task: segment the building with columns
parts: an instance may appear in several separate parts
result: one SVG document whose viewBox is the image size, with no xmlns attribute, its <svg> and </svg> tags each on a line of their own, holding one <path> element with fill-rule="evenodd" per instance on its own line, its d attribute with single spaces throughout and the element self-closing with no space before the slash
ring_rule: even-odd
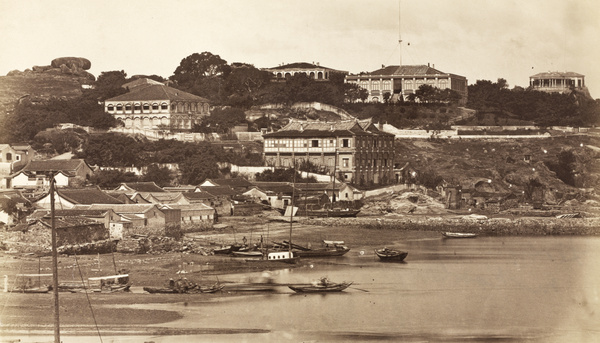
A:
<svg viewBox="0 0 600 343">
<path fill-rule="evenodd" d="M 348 72 L 320 66 L 319 62 L 313 63 L 298 62 L 296 63 L 286 64 L 271 68 L 265 68 L 261 70 L 270 72 L 273 76 L 272 81 L 284 81 L 288 78 L 297 74 L 303 74 L 317 81 L 329 81 L 330 77 L 332 73 L 341 73 L 345 75 L 349 73 Z"/>
<path fill-rule="evenodd" d="M 169 87 L 164 84 L 148 79 L 138 79 L 122 86 L 128 88 L 130 92 L 105 100 L 104 105 L 105 111 L 124 123 L 125 128 L 150 129 L 155 129 L 161 126 L 177 131 L 184 131 L 191 130 L 194 124 L 199 123 L 202 118 L 210 114 L 210 105 L 207 99 L 173 88 Z"/>
<path fill-rule="evenodd" d="M 584 89 L 585 85 L 584 75 L 572 72 L 543 72 L 545 73 L 540 73 L 530 76 L 530 86 L 532 89 L 549 93 L 563 93 L 570 92 L 575 89 L 580 90 Z"/>
<path fill-rule="evenodd" d="M 300 164 L 303 160 L 307 160 L 314 164 L 322 167 L 326 172 L 335 176 L 345 182 L 361 186 L 375 184 L 382 185 L 394 183 L 394 135 L 381 131 L 369 120 L 351 120 L 330 122 L 292 120 L 279 131 L 263 135 L 264 139 L 264 159 L 268 166 L 284 168 Z"/>
<path fill-rule="evenodd" d="M 421 85 L 426 84 L 438 88 L 442 90 L 449 89 L 456 91 L 461 97 L 459 104 L 466 104 L 468 92 L 466 77 L 442 72 L 428 65 L 408 65 L 382 66 L 382 68 L 369 73 L 363 73 L 346 76 L 346 82 L 356 84 L 368 91 L 368 102 L 382 102 L 384 98 L 384 93 L 390 93 L 390 101 L 397 101 L 401 95 L 405 101 L 408 95 L 414 93 Z"/>
</svg>

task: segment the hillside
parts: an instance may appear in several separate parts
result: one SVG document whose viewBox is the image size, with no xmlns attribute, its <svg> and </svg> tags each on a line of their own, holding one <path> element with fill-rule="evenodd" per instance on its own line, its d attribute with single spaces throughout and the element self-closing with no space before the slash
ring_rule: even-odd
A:
<svg viewBox="0 0 600 343">
<path fill-rule="evenodd" d="M 460 185 L 464 188 L 471 189 L 478 183 L 481 191 L 493 193 L 509 193 L 518 194 L 525 191 L 530 180 L 538 179 L 546 189 L 545 196 L 548 202 L 557 202 L 594 190 L 595 195 L 600 191 L 600 154 L 597 149 L 600 145 L 600 138 L 596 136 L 573 135 L 521 140 L 484 141 L 478 140 L 398 140 L 396 144 L 396 164 L 403 166 L 408 162 L 408 168 L 419 173 L 428 173 L 433 176 L 438 176 L 449 184 Z M 567 184 L 559 179 L 555 171 L 560 163 L 559 155 L 565 151 L 570 151 L 576 160 L 569 165 L 576 187 Z M 585 192 L 581 189 L 589 189 Z"/>
</svg>

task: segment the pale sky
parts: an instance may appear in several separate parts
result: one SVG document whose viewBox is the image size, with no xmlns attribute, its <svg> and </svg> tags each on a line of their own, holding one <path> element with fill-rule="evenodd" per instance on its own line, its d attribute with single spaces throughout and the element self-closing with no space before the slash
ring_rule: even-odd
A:
<svg viewBox="0 0 600 343">
<path fill-rule="evenodd" d="M 16 69 L 21 71 L 36 65 L 49 65 L 52 59 L 65 56 L 85 57 L 91 61 L 91 73 L 97 76 L 104 71 L 123 70 L 130 76 L 138 74 L 171 76 L 182 59 L 194 53 L 207 51 L 219 56 L 228 62 L 245 62 L 261 68 L 296 62 L 319 62 L 323 66 L 355 73 L 375 70 L 384 65 L 418 65 L 430 63 L 441 71 L 466 76 L 470 85 L 481 79 L 494 81 L 504 77 L 511 86 L 528 86 L 529 76 L 546 71 L 570 71 L 584 74 L 586 83 L 593 97 L 600 98 L 600 0 L 401 0 L 401 15 L 399 15 L 399 0 L 152 0 L 0 0 L 0 76 Z M 401 34 L 403 43 L 401 48 L 398 42 Z"/>
</svg>

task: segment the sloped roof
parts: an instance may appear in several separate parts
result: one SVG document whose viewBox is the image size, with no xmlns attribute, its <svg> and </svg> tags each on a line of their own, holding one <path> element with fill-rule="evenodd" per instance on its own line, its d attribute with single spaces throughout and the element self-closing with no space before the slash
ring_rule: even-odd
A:
<svg viewBox="0 0 600 343">
<path fill-rule="evenodd" d="M 529 77 L 531 78 L 559 78 L 580 77 L 584 77 L 584 75 L 573 72 L 560 72 L 557 71 L 553 72 L 544 72 L 536 74 L 532 76 Z"/>
<path fill-rule="evenodd" d="M 173 88 L 167 86 L 163 84 L 148 84 L 150 85 L 134 87 L 130 92 L 105 100 L 108 101 L 159 101 L 163 100 L 166 101 L 186 101 L 205 102 L 209 102 L 209 100 L 205 98 Z"/>
<path fill-rule="evenodd" d="M 291 63 L 274 67 L 268 68 L 265 69 L 270 70 L 277 70 L 296 69 L 324 69 L 328 70 L 339 71 L 338 70 L 326 67 L 311 63 L 305 62 L 294 62 L 296 63 Z M 345 71 L 341 71 L 339 72 L 343 72 Z"/>
<path fill-rule="evenodd" d="M 55 221 L 55 228 L 59 229 L 64 228 L 83 226 L 93 226 L 104 227 L 104 224 L 100 223 L 96 221 L 85 217 L 74 216 L 72 217 L 67 217 L 55 218 L 54 223 Z M 39 219 L 39 222 L 48 227 L 52 227 L 52 219 L 45 217 Z"/>
<path fill-rule="evenodd" d="M 431 67 L 427 65 L 389 65 L 376 70 L 369 73 L 365 73 L 357 75 L 352 75 L 348 77 L 366 76 L 370 75 L 385 76 L 415 76 L 438 75 L 449 75 L 449 74 L 436 69 Z"/>
<path fill-rule="evenodd" d="M 252 183 L 261 190 L 269 192 L 279 193 L 286 194 L 292 194 L 294 190 L 294 187 L 288 182 L 262 182 L 256 181 Z"/>
<path fill-rule="evenodd" d="M 123 88 L 130 89 L 130 90 L 137 87 L 141 87 L 151 85 L 164 85 L 163 83 L 147 78 L 140 78 L 133 81 L 126 83 L 121 86 Z"/>
<path fill-rule="evenodd" d="M 90 205 L 76 205 L 73 209 L 99 210 L 106 210 L 111 209 L 117 213 L 132 214 L 144 213 L 149 211 L 156 206 L 153 204 L 94 204 Z"/>
<path fill-rule="evenodd" d="M 83 159 L 71 159 L 69 160 L 42 160 L 30 161 L 23 169 L 23 171 L 39 172 L 62 171 L 68 172 L 72 172 L 76 171 L 81 164 L 87 164 Z"/>
<path fill-rule="evenodd" d="M 217 196 L 211 194 L 207 192 L 185 192 L 181 194 L 187 199 L 192 201 L 194 200 L 198 200 L 213 199 Z"/>
<path fill-rule="evenodd" d="M 200 192 L 205 192 L 210 194 L 214 196 L 232 196 L 237 194 L 237 192 L 232 188 L 228 186 L 202 186 L 198 188 L 202 191 Z"/>
<path fill-rule="evenodd" d="M 247 180 L 243 178 L 237 177 L 239 178 L 228 178 L 208 179 L 205 181 L 209 181 L 220 186 L 228 186 L 234 188 L 246 188 L 252 186 L 253 184 Z"/>
<path fill-rule="evenodd" d="M 132 182 L 130 183 L 123 183 L 118 187 L 114 190 L 118 190 L 121 186 L 123 186 L 134 191 L 141 192 L 166 192 L 154 182 Z"/>
<path fill-rule="evenodd" d="M 57 190 L 57 193 L 62 197 L 74 204 L 123 204 L 123 201 L 115 198 L 107 194 L 101 190 L 96 188 L 74 189 L 65 189 L 67 188 Z"/>
<path fill-rule="evenodd" d="M 306 121 L 290 119 L 290 121 L 283 127 L 279 131 L 262 135 L 266 138 L 289 137 L 320 137 L 347 136 L 349 137 L 357 135 L 391 135 L 376 128 L 372 123 L 371 119 L 359 120 L 348 120 L 331 122 L 319 121 Z"/>
<path fill-rule="evenodd" d="M 215 210 L 211 207 L 205 204 L 201 203 L 198 203 L 194 204 L 168 204 L 163 206 L 166 208 L 185 210 L 199 210 L 209 212 L 214 212 Z"/>
<path fill-rule="evenodd" d="M 149 193 L 142 195 L 143 198 L 147 200 L 152 201 L 149 199 L 153 198 L 160 202 L 171 201 L 176 201 L 183 196 L 181 192 L 151 192 L 153 193 Z"/>
</svg>

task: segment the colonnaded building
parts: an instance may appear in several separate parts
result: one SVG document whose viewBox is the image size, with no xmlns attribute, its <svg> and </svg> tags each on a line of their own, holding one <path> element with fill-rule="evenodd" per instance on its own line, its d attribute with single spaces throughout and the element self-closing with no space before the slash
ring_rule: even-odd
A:
<svg viewBox="0 0 600 343">
<path fill-rule="evenodd" d="M 383 101 L 385 92 L 390 93 L 390 100 L 393 102 L 397 101 L 401 95 L 405 101 L 408 95 L 413 93 L 422 85 L 426 84 L 438 88 L 442 90 L 449 89 L 456 91 L 461 97 L 459 104 L 463 105 L 466 104 L 468 92 L 466 77 L 437 70 L 433 64 L 433 68 L 429 65 L 394 65 L 381 68 L 372 72 L 346 76 L 346 82 L 356 84 L 368 91 L 368 96 L 367 101 L 372 102 L 379 102 Z"/>
<path fill-rule="evenodd" d="M 585 79 L 584 75 L 572 72 L 543 72 L 545 73 L 540 73 L 530 76 L 530 86 L 532 89 L 549 93 L 567 93 L 573 90 L 583 90 L 585 87 Z"/>
<path fill-rule="evenodd" d="M 394 135 L 379 130 L 371 120 L 351 120 L 330 122 L 291 120 L 280 131 L 264 134 L 264 158 L 267 165 L 275 167 L 292 167 L 294 163 L 298 165 L 303 160 L 307 160 L 314 164 L 322 167 L 329 173 L 333 173 L 339 178 L 346 182 L 361 185 L 370 185 L 375 184 L 382 185 L 394 183 Z"/>
<path fill-rule="evenodd" d="M 330 76 L 334 73 L 340 73 L 345 75 L 349 72 L 334 69 L 322 66 L 318 63 L 296 62 L 298 63 L 283 64 L 276 67 L 261 69 L 270 72 L 272 75 L 272 81 L 283 81 L 297 74 L 303 74 L 316 81 L 330 81 Z"/>
<path fill-rule="evenodd" d="M 124 88 L 128 88 L 130 92 L 105 100 L 104 105 L 105 111 L 124 123 L 125 128 L 155 129 L 161 126 L 168 127 L 173 130 L 187 131 L 192 129 L 193 125 L 200 122 L 202 118 L 210 114 L 210 105 L 207 99 L 170 87 L 162 83 L 146 78 L 141 78 L 123 85 Z"/>
</svg>

